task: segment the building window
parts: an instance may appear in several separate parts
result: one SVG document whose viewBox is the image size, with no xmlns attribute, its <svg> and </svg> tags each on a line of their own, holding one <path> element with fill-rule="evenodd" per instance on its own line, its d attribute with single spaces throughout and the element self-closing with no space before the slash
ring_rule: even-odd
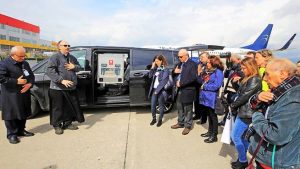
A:
<svg viewBox="0 0 300 169">
<path fill-rule="evenodd" d="M 9 36 L 9 40 L 12 41 L 20 42 L 20 38 L 11 36 Z"/>
<path fill-rule="evenodd" d="M 0 24 L 0 29 L 5 29 L 5 25 L 4 24 Z"/>
<path fill-rule="evenodd" d="M 9 29 L 11 32 L 20 33 L 20 29 L 19 28 L 11 27 Z"/>
<path fill-rule="evenodd" d="M 0 34 L 0 39 L 2 40 L 6 40 L 6 35 L 4 35 Z"/>
<path fill-rule="evenodd" d="M 27 43 L 31 43 L 31 41 L 32 40 L 23 38 L 22 41 L 23 42 Z"/>
<path fill-rule="evenodd" d="M 28 31 L 26 30 L 25 30 L 22 29 L 22 33 L 28 35 L 32 34 Z"/>
</svg>

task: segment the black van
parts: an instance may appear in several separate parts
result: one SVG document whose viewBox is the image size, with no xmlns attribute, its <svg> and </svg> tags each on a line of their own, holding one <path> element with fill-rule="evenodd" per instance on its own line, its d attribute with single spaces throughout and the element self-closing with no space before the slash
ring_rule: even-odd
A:
<svg viewBox="0 0 300 169">
<path fill-rule="evenodd" d="M 81 107 L 86 107 L 90 108 L 103 107 L 136 106 L 143 106 L 150 105 L 150 101 L 148 98 L 149 87 L 152 80 L 148 78 L 148 73 L 155 55 L 162 54 L 168 59 L 169 68 L 173 68 L 177 58 L 178 50 L 164 49 L 152 49 L 144 48 L 122 47 L 87 46 L 79 46 L 77 47 L 72 47 L 70 51 L 71 54 L 76 57 L 80 64 L 81 70 L 77 73 L 78 81 L 77 89 Z M 35 75 L 35 83 L 31 90 L 32 112 L 32 116 L 36 115 L 41 110 L 45 111 L 49 110 L 49 100 L 48 93 L 50 81 L 49 77 L 45 74 L 49 59 L 45 59 L 34 66 L 32 69 Z M 172 98 L 165 104 L 165 111 L 171 110 L 173 103 Z M 109 78 L 110 76 L 105 77 L 104 74 L 110 75 L 115 74 L 122 75 L 115 78 Z M 116 58 L 119 62 L 118 65 L 114 59 L 109 59 L 107 64 L 106 62 L 109 57 Z M 116 66 L 113 69 L 108 67 L 111 64 Z M 117 59 L 117 57 L 122 57 L 122 59 Z"/>
</svg>

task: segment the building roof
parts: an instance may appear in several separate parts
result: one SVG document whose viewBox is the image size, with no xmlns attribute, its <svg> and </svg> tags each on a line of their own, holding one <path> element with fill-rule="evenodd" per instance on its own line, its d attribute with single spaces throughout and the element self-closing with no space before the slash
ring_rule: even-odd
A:
<svg viewBox="0 0 300 169">
<path fill-rule="evenodd" d="M 40 29 L 39 26 L 34 25 L 27 22 L 22 21 L 5 15 L 1 14 L 0 15 L 0 24 L 3 24 L 18 28 L 22 29 L 36 33 L 40 33 Z"/>
</svg>

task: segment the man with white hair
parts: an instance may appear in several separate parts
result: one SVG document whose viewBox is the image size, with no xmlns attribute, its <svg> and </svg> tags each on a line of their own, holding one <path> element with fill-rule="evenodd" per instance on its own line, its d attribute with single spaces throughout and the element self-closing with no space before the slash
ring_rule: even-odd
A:
<svg viewBox="0 0 300 169">
<path fill-rule="evenodd" d="M 16 144 L 20 142 L 18 136 L 33 136 L 34 134 L 25 130 L 25 126 L 27 117 L 31 115 L 31 104 L 30 89 L 35 80 L 34 75 L 30 67 L 28 62 L 25 61 L 25 49 L 21 46 L 16 46 L 11 49 L 10 56 L 0 62 L 0 77 L 1 89 L 2 111 L 2 118 L 5 122 L 5 125 L 7 129 L 7 138 L 11 144 Z"/>
<path fill-rule="evenodd" d="M 255 158 L 259 167 L 265 168 L 265 166 L 275 168 L 300 168 L 300 112 L 299 114 L 300 106 L 300 82 L 299 77 L 295 76 L 296 66 L 292 62 L 287 59 L 273 59 L 267 64 L 264 79 L 267 83 L 271 91 L 263 91 L 258 94 L 253 96 L 250 100 L 250 104 L 252 109 L 256 110 L 252 117 L 253 126 L 247 132 L 246 136 L 254 135 L 250 139 L 250 145 L 249 150 L 252 154 L 258 146 L 258 152 Z M 263 143 L 260 143 L 261 139 Z"/>
<path fill-rule="evenodd" d="M 176 86 L 178 89 L 177 101 L 178 117 L 177 124 L 171 126 L 172 129 L 184 128 L 183 132 L 182 130 L 182 135 L 187 135 L 190 131 L 192 129 L 193 117 L 193 103 L 196 99 L 196 93 L 197 67 L 196 63 L 189 59 L 188 51 L 185 49 L 181 49 L 178 53 L 178 57 L 181 63 L 177 66 L 176 67 L 174 71 L 175 74 L 179 74 L 176 82 Z"/>
</svg>

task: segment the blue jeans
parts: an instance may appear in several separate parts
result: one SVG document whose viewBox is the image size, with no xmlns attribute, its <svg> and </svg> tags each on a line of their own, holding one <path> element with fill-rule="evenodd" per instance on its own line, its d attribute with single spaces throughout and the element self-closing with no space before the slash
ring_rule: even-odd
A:
<svg viewBox="0 0 300 169">
<path fill-rule="evenodd" d="M 238 158 L 240 162 L 247 162 L 246 152 L 247 152 L 249 146 L 249 142 L 245 139 L 242 137 L 243 133 L 247 130 L 248 126 L 249 125 L 245 123 L 237 116 L 232 130 L 231 137 L 235 145 L 235 147 L 238 153 Z"/>
<path fill-rule="evenodd" d="M 151 98 L 151 106 L 152 118 L 155 119 L 156 119 L 156 106 L 158 101 L 159 109 L 160 113 L 159 120 L 162 120 L 164 113 L 164 105 L 165 101 L 163 96 L 162 94 L 156 95 L 154 93 L 154 91 Z"/>
</svg>

